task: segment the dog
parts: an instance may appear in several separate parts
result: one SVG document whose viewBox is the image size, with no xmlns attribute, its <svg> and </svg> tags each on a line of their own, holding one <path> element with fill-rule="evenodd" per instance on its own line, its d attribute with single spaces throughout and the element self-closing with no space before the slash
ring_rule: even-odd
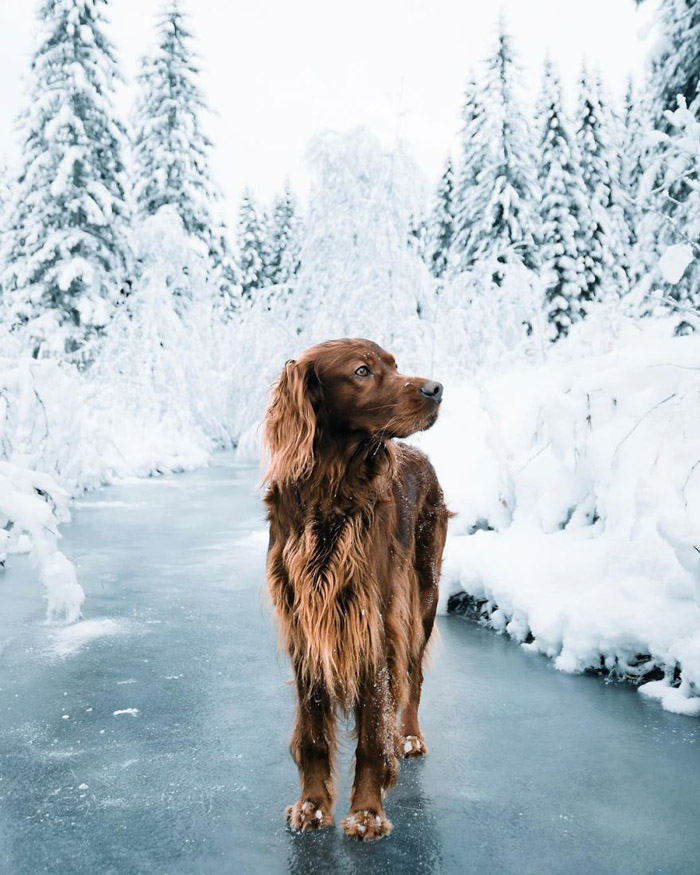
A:
<svg viewBox="0 0 700 875">
<path fill-rule="evenodd" d="M 274 388 L 264 421 L 264 441 L 269 459 L 264 498 L 270 528 L 266 572 L 272 603 L 279 620 L 282 646 L 289 652 L 296 686 L 296 720 L 289 748 L 300 772 L 301 796 L 285 811 L 292 830 L 314 830 L 333 824 L 336 712 L 354 713 L 357 745 L 350 811 L 341 824 L 347 835 L 361 840 L 378 839 L 392 829 L 383 809 L 383 795 L 397 780 L 400 756 L 415 757 L 428 753 L 418 720 L 425 650 L 433 628 L 438 596 L 438 583 L 449 515 L 435 471 L 423 452 L 394 440 L 431 427 L 437 419 L 444 387 L 438 382 L 399 374 L 394 357 L 370 340 L 343 339 L 318 344 L 286 364 Z"/>
</svg>

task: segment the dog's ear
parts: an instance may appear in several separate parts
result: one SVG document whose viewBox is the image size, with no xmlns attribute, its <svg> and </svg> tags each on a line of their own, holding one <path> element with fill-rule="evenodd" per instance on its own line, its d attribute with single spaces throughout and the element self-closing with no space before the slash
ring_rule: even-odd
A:
<svg viewBox="0 0 700 875">
<path fill-rule="evenodd" d="M 310 473 L 314 463 L 314 442 L 318 426 L 316 407 L 321 399 L 321 389 L 312 362 L 302 363 L 290 360 L 286 364 L 272 391 L 272 398 L 266 412 L 264 423 L 264 444 L 269 455 L 269 465 L 266 476 L 267 482 L 287 483 L 295 481 Z"/>
</svg>

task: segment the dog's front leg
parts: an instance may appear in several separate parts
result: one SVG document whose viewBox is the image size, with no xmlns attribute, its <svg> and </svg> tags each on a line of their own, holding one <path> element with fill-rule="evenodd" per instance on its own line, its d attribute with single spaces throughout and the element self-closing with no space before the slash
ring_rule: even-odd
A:
<svg viewBox="0 0 700 875">
<path fill-rule="evenodd" d="M 391 698 L 387 668 L 383 667 L 378 672 L 368 675 L 361 685 L 359 701 L 355 709 L 357 740 L 355 777 L 351 793 L 351 810 L 343 820 L 342 825 L 347 835 L 362 840 L 378 839 L 390 832 L 392 827 L 383 810 L 382 793 L 396 782 L 398 771 L 396 714 Z"/>
<path fill-rule="evenodd" d="M 333 760 L 336 746 L 334 709 L 328 693 L 319 685 L 311 686 L 305 681 L 301 672 L 296 671 L 297 706 L 296 719 L 290 746 L 291 753 L 299 769 L 301 788 L 300 798 L 286 812 L 290 827 L 296 830 L 313 830 L 333 824 L 333 808 L 335 797 L 333 782 Z"/>
</svg>

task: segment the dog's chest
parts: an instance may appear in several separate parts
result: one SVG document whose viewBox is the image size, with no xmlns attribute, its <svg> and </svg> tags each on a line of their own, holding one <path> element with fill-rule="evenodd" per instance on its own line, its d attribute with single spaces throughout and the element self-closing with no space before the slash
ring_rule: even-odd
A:
<svg viewBox="0 0 700 875">
<path fill-rule="evenodd" d="M 357 587 L 365 579 L 372 576 L 373 540 L 372 536 L 373 518 L 371 511 L 339 508 L 315 507 L 308 509 L 301 524 L 289 538 L 284 551 L 284 563 L 291 582 L 299 592 L 320 592 L 326 596 L 346 590 L 350 586 Z"/>
</svg>

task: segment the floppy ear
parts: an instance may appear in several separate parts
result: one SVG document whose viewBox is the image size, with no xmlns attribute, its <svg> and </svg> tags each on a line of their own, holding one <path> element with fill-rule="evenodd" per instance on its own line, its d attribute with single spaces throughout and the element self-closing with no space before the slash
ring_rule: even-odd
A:
<svg viewBox="0 0 700 875">
<path fill-rule="evenodd" d="M 263 440 L 270 457 L 266 478 L 268 482 L 275 481 L 281 484 L 296 481 L 311 472 L 314 461 L 314 443 L 317 427 L 317 419 L 313 404 L 314 397 L 320 396 L 320 387 L 311 362 L 300 364 L 290 359 L 286 364 L 273 389 L 272 398 L 265 415 Z"/>
</svg>

